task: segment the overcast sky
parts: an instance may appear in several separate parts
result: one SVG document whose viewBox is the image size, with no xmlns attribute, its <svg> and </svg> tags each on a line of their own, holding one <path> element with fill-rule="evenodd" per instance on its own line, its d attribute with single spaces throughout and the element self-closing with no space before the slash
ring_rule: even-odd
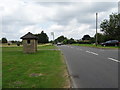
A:
<svg viewBox="0 0 120 90">
<path fill-rule="evenodd" d="M 54 32 L 55 34 L 55 38 L 57 38 L 59 36 L 63 35 L 69 38 L 80 39 L 86 34 L 90 35 L 91 37 L 95 35 L 95 13 L 98 12 L 98 29 L 100 24 L 102 20 L 107 19 L 108 19 L 109 15 L 113 13 L 117 13 L 118 11 L 118 3 L 116 2 L 72 2 L 41 2 L 38 0 L 2 0 L 0 4 L 0 19 L 1 23 L 0 27 L 2 30 L 2 35 L 0 38 L 2 37 L 6 37 L 9 40 L 20 40 L 20 37 L 27 33 L 27 32 L 31 32 L 34 34 L 41 33 L 42 29 L 48 35 L 50 40 L 52 39 L 51 32 Z M 100 32 L 99 28 L 98 31 L 99 32 Z"/>
</svg>

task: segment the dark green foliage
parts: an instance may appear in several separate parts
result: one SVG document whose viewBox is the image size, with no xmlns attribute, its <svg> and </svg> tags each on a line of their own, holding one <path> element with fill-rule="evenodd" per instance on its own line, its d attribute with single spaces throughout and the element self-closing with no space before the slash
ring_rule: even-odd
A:
<svg viewBox="0 0 120 90">
<path fill-rule="evenodd" d="M 83 40 L 90 40 L 91 37 L 88 35 L 84 35 L 82 39 Z"/>
<path fill-rule="evenodd" d="M 72 44 L 75 43 L 74 39 L 72 38 L 68 40 L 68 44 Z"/>
<path fill-rule="evenodd" d="M 19 41 L 16 43 L 18 47 L 19 45 L 20 47 L 20 42 Z"/>
<path fill-rule="evenodd" d="M 62 36 L 58 37 L 56 40 L 55 38 L 55 42 L 62 42 L 67 39 L 66 37 Z"/>
<path fill-rule="evenodd" d="M 49 39 L 46 33 L 45 34 L 43 30 L 40 34 L 36 34 L 34 35 L 38 37 L 38 43 L 48 43 L 49 42 L 48 38 Z"/>
<path fill-rule="evenodd" d="M 56 40 L 55 38 L 55 43 L 62 42 L 65 40 L 67 40 L 67 38 L 63 36 L 58 37 Z"/>
<path fill-rule="evenodd" d="M 64 39 L 63 43 L 66 44 L 71 44 L 75 43 L 75 42 L 73 38 L 69 39 Z"/>
<path fill-rule="evenodd" d="M 63 43 L 66 44 L 68 44 L 68 39 L 64 39 Z"/>
<path fill-rule="evenodd" d="M 91 36 L 90 43 L 95 43 L 95 39 L 96 38 L 92 37 Z"/>
<path fill-rule="evenodd" d="M 19 42 L 17 41 L 11 40 L 13 41 L 10 42 L 15 43 Z"/>
<path fill-rule="evenodd" d="M 108 40 L 115 39 L 120 41 L 120 14 L 112 14 L 108 17 L 111 19 L 107 20 L 106 19 L 101 23 L 100 27 L 102 32 L 104 32 L 105 35 L 107 40 L 110 39 Z"/>
<path fill-rule="evenodd" d="M 7 43 L 7 39 L 6 38 L 2 38 L 2 43 Z"/>
<path fill-rule="evenodd" d="M 107 39 L 107 38 L 104 34 L 98 33 L 97 34 L 97 40 L 98 44 L 106 41 Z M 95 33 L 94 40 L 95 40 L 96 35 Z"/>
<path fill-rule="evenodd" d="M 55 43 L 62 42 L 60 43 L 67 44 L 71 44 L 75 43 L 75 40 L 73 38 L 69 39 L 65 38 L 67 37 L 62 36 L 58 37 L 56 40 L 55 38 Z"/>
</svg>

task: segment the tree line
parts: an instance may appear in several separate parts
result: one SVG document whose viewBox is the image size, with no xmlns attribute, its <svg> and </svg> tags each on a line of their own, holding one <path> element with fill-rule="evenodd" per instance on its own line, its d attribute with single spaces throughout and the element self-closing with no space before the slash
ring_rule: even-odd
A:
<svg viewBox="0 0 120 90">
<path fill-rule="evenodd" d="M 45 34 L 43 30 L 42 32 L 38 34 L 34 34 L 38 39 L 38 43 L 40 43 L 44 44 L 45 43 L 49 43 L 49 39 L 46 33 Z M 8 38 L 2 38 L 1 41 L 1 43 L 9 43 L 7 39 Z M 12 43 L 17 43 L 15 44 L 20 43 L 21 44 L 23 42 L 17 41 L 11 40 L 13 41 L 9 41 Z"/>
</svg>

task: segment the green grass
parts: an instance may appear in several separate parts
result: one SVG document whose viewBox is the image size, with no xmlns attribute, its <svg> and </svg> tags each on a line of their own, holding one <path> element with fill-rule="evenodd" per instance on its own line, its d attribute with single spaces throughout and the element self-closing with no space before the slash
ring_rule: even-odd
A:
<svg viewBox="0 0 120 90">
<path fill-rule="evenodd" d="M 53 45 L 48 45 L 50 44 L 46 45 L 41 45 L 43 46 L 38 45 L 38 49 L 57 49 L 57 47 Z"/>
<path fill-rule="evenodd" d="M 80 46 L 84 46 L 89 47 L 102 48 L 108 48 L 115 49 L 120 48 L 120 47 L 112 46 L 104 46 L 106 47 L 99 45 L 97 45 L 97 46 L 93 44 L 73 44 L 71 45 Z"/>
<path fill-rule="evenodd" d="M 3 88 L 61 88 L 65 86 L 67 82 L 66 83 L 67 77 L 64 76 L 64 74 L 66 71 L 66 67 L 62 60 L 61 52 L 60 51 L 50 50 L 40 50 L 36 53 L 30 54 L 24 54 L 22 51 L 22 47 L 3 47 L 2 55 L 3 53 L 2 61 L 3 69 L 2 67 L 3 73 L 3 78 L 2 82 Z M 48 46 L 44 47 L 42 46 L 38 48 L 56 48 L 53 46 Z"/>
</svg>

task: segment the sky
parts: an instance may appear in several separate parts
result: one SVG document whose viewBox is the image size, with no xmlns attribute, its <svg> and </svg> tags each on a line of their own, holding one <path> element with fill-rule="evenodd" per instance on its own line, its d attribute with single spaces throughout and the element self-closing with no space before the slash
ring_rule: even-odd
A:
<svg viewBox="0 0 120 90">
<path fill-rule="evenodd" d="M 52 40 L 52 37 L 51 32 L 54 32 L 56 38 L 62 35 L 63 35 L 68 38 L 80 39 L 85 35 L 87 34 L 91 36 L 92 38 L 95 34 L 96 26 L 95 22 L 96 18 L 96 11 L 98 14 L 98 32 L 100 32 L 100 28 L 99 26 L 101 22 L 105 19 L 109 19 L 109 15 L 113 13 L 118 13 L 118 1 L 111 2 L 103 0 L 102 2 L 100 1 L 98 2 L 90 0 L 84 1 L 80 0 L 74 1 L 70 0 L 64 1 L 66 0 L 60 1 L 56 1 L 58 2 L 53 1 L 29 0 L 2 0 L 0 4 L 0 31 L 1 29 L 0 34 L 1 32 L 0 38 L 5 37 L 9 40 L 20 40 L 20 36 L 21 37 L 27 33 L 30 32 L 34 34 L 42 33 L 40 32 L 43 31 L 48 34 L 49 40 Z"/>
</svg>

